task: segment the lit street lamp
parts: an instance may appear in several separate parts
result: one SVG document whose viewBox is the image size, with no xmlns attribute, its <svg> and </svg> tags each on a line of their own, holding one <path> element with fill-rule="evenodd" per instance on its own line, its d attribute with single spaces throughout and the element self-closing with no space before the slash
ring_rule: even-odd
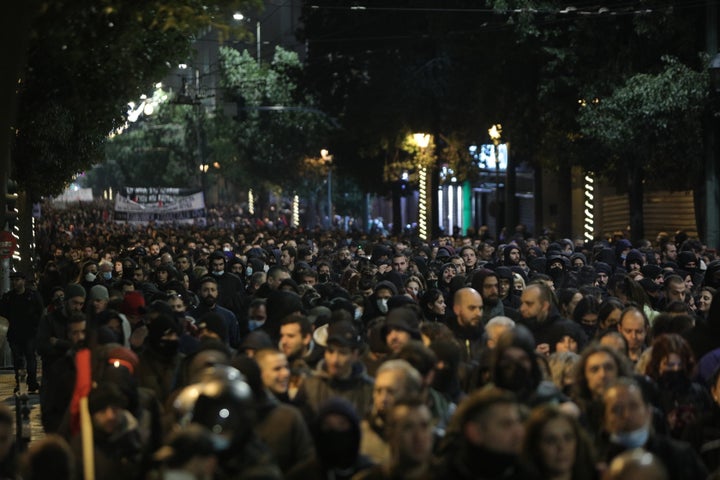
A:
<svg viewBox="0 0 720 480">
<path fill-rule="evenodd" d="M 327 167 L 327 192 L 328 224 L 328 228 L 332 229 L 333 219 L 332 194 L 332 166 L 333 156 L 329 154 L 328 149 L 322 149 L 320 153 L 321 153 L 321 158 Z"/>
<path fill-rule="evenodd" d="M 502 126 L 499 124 L 494 124 L 488 131 L 490 137 L 493 142 L 494 147 L 495 165 L 495 176 L 496 200 L 495 211 L 496 233 L 496 241 L 499 245 L 501 232 L 500 215 L 500 167 L 499 146 L 501 142 Z"/>
<path fill-rule="evenodd" d="M 418 176 L 418 182 L 419 186 L 418 190 L 418 234 L 421 240 L 428 240 L 428 219 L 427 178 L 427 166 L 425 161 L 421 161 Z M 426 150 L 430 143 L 431 135 L 423 133 L 414 133 L 413 138 L 415 143 L 422 152 L 423 157 Z"/>
</svg>

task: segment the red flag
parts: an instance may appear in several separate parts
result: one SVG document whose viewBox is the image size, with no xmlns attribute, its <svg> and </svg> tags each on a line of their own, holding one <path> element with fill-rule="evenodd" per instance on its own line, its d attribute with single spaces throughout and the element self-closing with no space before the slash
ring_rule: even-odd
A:
<svg viewBox="0 0 720 480">
<path fill-rule="evenodd" d="M 70 406 L 70 415 L 71 413 L 70 424 L 71 434 L 75 435 L 80 432 L 80 398 L 87 398 L 92 388 L 91 367 L 91 353 L 89 349 L 85 348 L 78 351 L 75 356 L 76 374 L 75 386 Z"/>
</svg>

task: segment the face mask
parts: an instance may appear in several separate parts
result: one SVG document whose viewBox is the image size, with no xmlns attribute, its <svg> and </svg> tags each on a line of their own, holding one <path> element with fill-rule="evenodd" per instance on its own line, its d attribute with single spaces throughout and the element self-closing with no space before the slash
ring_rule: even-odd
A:
<svg viewBox="0 0 720 480">
<path fill-rule="evenodd" d="M 592 340 L 593 339 L 594 339 L 597 332 L 597 325 L 589 325 L 581 324 L 581 328 L 585 333 L 588 339 Z"/>
<path fill-rule="evenodd" d="M 111 280 L 112 278 L 112 272 L 103 272 L 102 276 L 104 280 Z"/>
<path fill-rule="evenodd" d="M 673 390 L 680 390 L 689 382 L 683 371 L 669 371 L 661 374 L 658 379 L 658 384 L 662 389 Z"/>
<path fill-rule="evenodd" d="M 252 276 L 253 272 L 253 268 L 250 266 L 248 266 L 245 271 L 245 275 L 248 277 Z"/>
<path fill-rule="evenodd" d="M 376 303 L 378 308 L 381 313 L 386 314 L 388 311 L 388 304 L 387 306 L 388 299 L 382 298 L 384 299 L 377 299 Z"/>
<path fill-rule="evenodd" d="M 327 283 L 329 280 L 329 275 L 327 274 L 320 274 L 318 277 L 319 284 L 320 283 Z"/>
<path fill-rule="evenodd" d="M 224 274 L 224 270 L 222 271 L 214 271 L 211 273 L 215 276 L 219 277 L 223 275 Z"/>
<path fill-rule="evenodd" d="M 162 355 L 166 357 L 171 357 L 178 353 L 179 345 L 179 340 L 160 340 L 156 346 L 156 350 Z"/>
<path fill-rule="evenodd" d="M 224 247 L 223 250 L 225 252 L 230 252 L 233 250 L 229 247 Z"/>
<path fill-rule="evenodd" d="M 260 327 L 264 325 L 265 321 L 263 321 L 251 319 L 248 322 L 248 327 L 250 331 L 253 331 Z"/>
<path fill-rule="evenodd" d="M 649 429 L 645 426 L 633 431 L 613 434 L 610 437 L 611 442 L 622 446 L 626 448 L 638 448 L 644 446 L 647 441 L 649 434 Z"/>
<path fill-rule="evenodd" d="M 353 436 L 351 432 L 343 432 L 331 430 L 329 431 L 324 431 L 319 435 L 317 447 L 317 454 L 323 464 L 329 467 L 346 468 L 352 465 L 356 459 L 358 454 L 358 442 Z"/>
<path fill-rule="evenodd" d="M 269 265 L 267 264 L 266 263 L 263 267 L 263 271 L 266 273 L 267 273 L 269 269 Z"/>
<path fill-rule="evenodd" d="M 354 319 L 356 320 L 360 320 L 362 317 L 363 313 L 363 309 L 357 308 L 356 308 L 354 312 Z"/>
<path fill-rule="evenodd" d="M 496 369 L 497 377 L 494 382 L 498 387 L 513 391 L 520 399 L 524 398 L 531 393 L 534 388 L 530 372 L 529 372 L 517 362 L 512 361 L 505 362 Z"/>
<path fill-rule="evenodd" d="M 85 280 L 88 282 L 94 282 L 96 278 L 96 275 L 90 272 L 88 272 L 85 276 Z"/>
<path fill-rule="evenodd" d="M 449 393 L 450 389 L 454 384 L 455 377 L 450 369 L 446 368 L 436 370 L 432 386 L 435 389 L 443 393 Z"/>
<path fill-rule="evenodd" d="M 211 436 L 213 445 L 216 451 L 224 451 L 228 449 L 230 445 L 230 440 L 227 436 L 223 435 L 214 434 Z"/>
</svg>

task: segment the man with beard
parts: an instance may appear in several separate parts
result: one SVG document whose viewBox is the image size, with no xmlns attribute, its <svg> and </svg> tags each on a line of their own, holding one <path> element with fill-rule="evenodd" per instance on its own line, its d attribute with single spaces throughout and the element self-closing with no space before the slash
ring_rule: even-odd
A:
<svg viewBox="0 0 720 480">
<path fill-rule="evenodd" d="M 387 417 L 387 435 L 390 451 L 390 457 L 388 461 L 362 473 L 355 478 L 359 480 L 377 480 L 426 479 L 437 478 L 433 475 L 432 466 L 433 434 L 433 421 L 430 411 L 420 398 L 408 397 L 396 402 L 389 410 Z"/>
<path fill-rule="evenodd" d="M 64 302 L 62 308 L 56 309 L 41 319 L 38 329 L 37 339 L 38 351 L 42 359 L 42 369 L 47 372 L 55 361 L 64 356 L 72 346 L 68 339 L 70 319 L 73 313 L 81 313 L 85 304 L 86 292 L 80 284 L 69 284 L 64 291 Z"/>
<path fill-rule="evenodd" d="M 517 245 L 511 244 L 505 247 L 503 251 L 503 265 L 509 267 L 516 266 L 520 265 L 521 255 L 520 249 Z"/>
<path fill-rule="evenodd" d="M 553 327 L 557 324 L 563 322 L 571 322 L 562 318 L 553 302 L 553 292 L 545 283 L 532 283 L 522 292 L 521 301 L 520 314 L 521 316 L 520 323 L 527 327 L 534 336 L 536 343 L 536 351 L 543 355 L 550 355 L 550 342 L 552 337 Z M 583 338 L 581 343 L 585 343 L 587 339 Z"/>
<path fill-rule="evenodd" d="M 388 415 L 398 398 L 402 398 L 412 395 L 416 396 L 420 394 L 422 389 L 422 379 L 420 373 L 405 360 L 396 359 L 384 362 L 377 371 L 373 392 L 373 400 L 371 410 L 361 424 L 362 431 L 360 452 L 368 457 L 376 463 L 387 463 L 390 459 L 390 448 L 388 442 L 386 424 Z"/>
<path fill-rule="evenodd" d="M 419 328 L 420 320 L 415 310 L 407 306 L 395 307 L 388 313 L 383 330 L 383 334 L 386 343 L 391 353 L 397 354 L 411 339 L 420 340 L 421 336 Z"/>
<path fill-rule="evenodd" d="M 603 423 L 604 437 L 599 446 L 600 458 L 610 464 L 614 458 L 631 449 L 642 448 L 656 455 L 663 462 L 671 479 L 706 479 L 708 474 L 707 469 L 689 444 L 674 440 L 667 436 L 656 433 L 652 427 L 652 408 L 646 393 L 634 379 L 622 378 L 606 390 L 603 396 L 604 412 Z"/>
<path fill-rule="evenodd" d="M 224 308 L 230 310 L 239 319 L 246 309 L 244 295 L 245 290 L 244 284 L 240 277 L 228 271 L 227 270 L 227 259 L 223 252 L 219 251 L 215 251 L 210 256 L 208 260 L 210 265 L 210 272 L 212 276 L 216 281 L 218 294 L 217 297 L 217 303 Z M 244 334 L 248 332 L 246 323 L 239 334 Z"/>
<path fill-rule="evenodd" d="M 521 407 L 512 393 L 498 388 L 491 387 L 475 391 L 463 400 L 454 416 L 444 444 L 440 449 L 442 456 L 439 472 L 435 478 L 469 479 L 485 478 L 490 479 L 530 479 L 535 478 L 524 469 L 520 461 L 524 431 L 521 413 Z"/>
<path fill-rule="evenodd" d="M 280 262 L 281 266 L 285 267 L 290 273 L 294 272 L 297 253 L 296 249 L 294 247 L 285 245 L 281 249 Z"/>
<path fill-rule="evenodd" d="M 498 316 L 509 316 L 512 318 L 517 318 L 517 312 L 509 308 L 506 309 L 500 297 L 500 280 L 496 272 L 488 269 L 482 269 L 475 272 L 472 278 L 471 286 L 482 295 L 483 305 L 482 321 L 484 325 L 491 319 Z"/>
<path fill-rule="evenodd" d="M 477 361 L 483 348 L 483 344 L 482 340 L 483 334 L 482 315 L 483 311 L 483 297 L 473 288 L 466 287 L 460 289 L 455 293 L 453 306 L 454 318 L 449 319 L 448 326 L 462 346 L 462 359 L 466 362 Z"/>
<path fill-rule="evenodd" d="M 200 304 L 188 314 L 193 318 L 199 319 L 207 313 L 212 312 L 221 316 L 228 332 L 228 342 L 231 348 L 237 349 L 239 346 L 240 337 L 238 321 L 234 313 L 218 304 L 218 284 L 216 278 L 211 276 L 206 276 L 200 279 L 198 294 L 200 300 Z"/>
</svg>

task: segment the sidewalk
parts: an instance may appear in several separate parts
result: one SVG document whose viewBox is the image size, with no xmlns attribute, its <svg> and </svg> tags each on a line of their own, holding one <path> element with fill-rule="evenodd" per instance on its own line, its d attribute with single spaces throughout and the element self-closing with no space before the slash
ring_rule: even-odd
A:
<svg viewBox="0 0 720 480">
<path fill-rule="evenodd" d="M 0 397 L 5 404 L 9 406 L 12 411 L 15 412 L 15 395 L 13 391 L 15 386 L 14 370 L 10 369 L 0 369 Z M 31 430 L 31 443 L 44 437 L 45 436 L 43 428 L 41 424 L 40 413 L 39 394 L 29 395 Z"/>
</svg>

